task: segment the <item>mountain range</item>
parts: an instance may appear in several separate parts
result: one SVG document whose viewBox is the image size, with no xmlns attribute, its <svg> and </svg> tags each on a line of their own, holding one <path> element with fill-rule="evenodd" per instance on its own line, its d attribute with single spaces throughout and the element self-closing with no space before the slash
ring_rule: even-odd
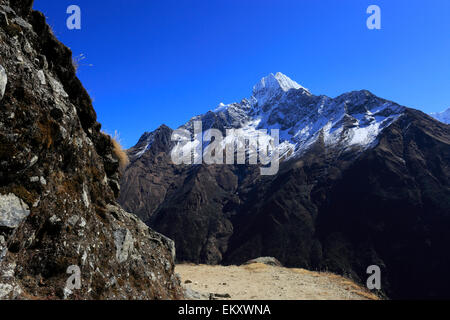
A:
<svg viewBox="0 0 450 320">
<path fill-rule="evenodd" d="M 334 98 L 316 95 L 281 73 L 270 74 L 254 86 L 251 97 L 229 105 L 221 104 L 213 111 L 195 117 L 179 128 L 192 132 L 196 122 L 201 121 L 204 129 L 216 128 L 225 134 L 228 129 L 240 129 L 247 137 L 257 137 L 262 129 L 280 129 L 280 143 L 277 147 L 280 166 L 276 175 L 260 175 L 260 165 L 246 164 L 224 165 L 174 165 L 171 156 L 174 130 L 164 125 L 152 132 L 144 133 L 136 145 L 127 151 L 131 163 L 125 168 L 126 157 L 117 142 L 102 131 L 90 97 L 78 78 L 71 50 L 58 41 L 42 13 L 33 10 L 33 0 L 0 0 L 0 299 L 181 299 L 187 296 L 175 271 L 175 261 L 223 265 L 240 264 L 257 257 L 274 257 L 286 266 L 340 273 L 364 285 L 367 267 L 375 265 L 381 267 L 382 293 L 392 298 L 448 298 L 450 254 L 446 246 L 450 241 L 450 134 L 447 113 L 429 115 L 378 97 L 368 91 L 354 91 Z"/>
<path fill-rule="evenodd" d="M 450 145 L 450 127 L 421 112 L 378 97 L 366 90 L 345 93 L 335 98 L 314 94 L 282 73 L 268 75 L 255 85 L 251 97 L 229 105 L 221 104 L 214 110 L 193 118 L 181 127 L 192 132 L 194 121 L 201 121 L 204 129 L 215 128 L 225 133 L 227 129 L 240 129 L 248 136 L 253 136 L 261 129 L 280 129 L 279 157 L 281 162 L 278 175 L 261 177 L 258 165 L 175 165 L 170 158 L 175 142 L 170 138 L 174 130 L 164 125 L 152 132 L 145 132 L 136 145 L 128 150 L 130 164 L 123 172 L 119 202 L 127 211 L 135 212 L 147 225 L 176 241 L 177 261 L 212 264 L 239 264 L 259 256 L 273 256 L 287 266 L 336 272 L 363 283 L 368 276 L 366 272 L 368 265 L 378 265 L 382 271 L 382 291 L 391 298 L 448 298 L 450 252 L 445 247 L 450 241 Z"/>
</svg>

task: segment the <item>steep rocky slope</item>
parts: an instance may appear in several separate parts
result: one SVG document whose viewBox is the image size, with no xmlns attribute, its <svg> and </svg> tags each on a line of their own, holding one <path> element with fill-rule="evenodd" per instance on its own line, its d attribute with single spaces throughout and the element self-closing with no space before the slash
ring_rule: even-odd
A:
<svg viewBox="0 0 450 320">
<path fill-rule="evenodd" d="M 33 0 L 0 0 L 0 223 L 0 299 L 172 299 L 182 297 L 178 279 L 174 274 L 174 245 L 171 240 L 151 230 L 133 215 L 122 210 L 115 201 L 119 191 L 119 160 L 109 136 L 101 133 L 90 98 L 75 74 L 71 51 L 54 37 L 42 13 L 32 10 Z M 81 290 L 72 289 L 66 285 L 68 266 L 77 265 L 81 270 Z"/>
<path fill-rule="evenodd" d="M 392 297 L 439 297 L 448 296 L 445 288 L 450 281 L 445 272 L 450 256 L 444 248 L 450 239 L 444 230 L 450 227 L 449 213 L 450 188 L 449 184 L 450 144 L 449 127 L 436 122 L 418 111 L 407 110 L 402 118 L 381 134 L 379 144 L 350 163 L 346 154 L 334 162 L 327 162 L 327 150 L 319 143 L 306 157 L 286 163 L 279 176 L 254 188 L 250 198 L 246 200 L 246 204 L 232 220 L 234 228 L 224 262 L 242 261 L 249 256 L 269 255 L 277 257 L 286 265 L 303 267 L 311 269 L 325 269 L 363 281 L 367 266 L 374 264 L 382 267 L 383 279 L 383 290 Z"/>
<path fill-rule="evenodd" d="M 191 130 L 193 121 L 201 120 L 204 128 L 216 128 L 223 131 L 229 128 L 241 128 L 250 134 L 260 128 L 277 128 L 281 130 L 280 152 L 282 163 L 276 176 L 261 176 L 257 166 L 243 165 L 209 165 L 175 166 L 169 156 L 174 143 L 170 142 L 172 130 L 166 127 L 144 135 L 136 146 L 129 151 L 132 161 L 123 176 L 120 203 L 128 210 L 135 212 L 149 225 L 176 241 L 178 261 L 214 264 L 238 264 L 259 256 L 274 256 L 286 266 L 337 272 L 362 282 L 367 278 L 366 270 L 369 265 L 379 265 L 382 270 L 383 291 L 391 297 L 447 297 L 450 278 L 445 271 L 450 261 L 450 255 L 444 248 L 450 239 L 446 230 L 450 225 L 450 128 L 419 111 L 407 108 L 377 97 L 367 91 L 350 92 L 333 99 L 314 95 L 280 73 L 263 79 L 255 88 L 252 97 L 232 105 L 221 105 L 215 110 L 194 118 L 183 127 Z"/>
</svg>

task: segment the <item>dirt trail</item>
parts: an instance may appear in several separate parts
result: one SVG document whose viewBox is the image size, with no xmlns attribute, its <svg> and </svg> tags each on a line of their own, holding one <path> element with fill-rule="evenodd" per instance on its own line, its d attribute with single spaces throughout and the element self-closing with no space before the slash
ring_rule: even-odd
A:
<svg viewBox="0 0 450 320">
<path fill-rule="evenodd" d="M 201 299 L 209 299 L 210 293 L 214 293 L 222 295 L 229 294 L 233 300 L 349 300 L 373 300 L 379 298 L 366 289 L 343 277 L 334 274 L 313 272 L 302 269 L 291 269 L 266 265 L 259 263 L 248 265 L 238 266 L 177 265 L 175 270 L 181 277 L 183 284 L 187 289 L 201 294 Z"/>
</svg>

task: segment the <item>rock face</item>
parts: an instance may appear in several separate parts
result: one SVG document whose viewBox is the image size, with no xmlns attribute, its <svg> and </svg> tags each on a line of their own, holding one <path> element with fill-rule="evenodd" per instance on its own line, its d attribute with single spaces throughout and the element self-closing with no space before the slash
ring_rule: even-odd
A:
<svg viewBox="0 0 450 320">
<path fill-rule="evenodd" d="M 135 216 L 122 210 L 115 201 L 118 190 L 111 188 L 119 182 L 119 162 L 110 137 L 102 133 L 90 98 L 75 74 L 71 51 L 54 37 L 42 13 L 32 10 L 32 1 L 0 0 L 0 88 L 2 99 L 0 103 L 0 299 L 174 299 L 182 297 L 179 280 L 174 274 L 174 242 L 151 230 Z M 67 284 L 71 274 L 65 273 L 71 265 L 80 268 L 81 289 L 73 289 Z"/>
<path fill-rule="evenodd" d="M 313 95 L 307 90 L 281 74 L 267 76 L 255 87 L 252 98 L 230 105 L 221 105 L 215 110 L 194 118 L 182 127 L 190 129 L 194 120 L 202 121 L 204 128 L 214 128 L 224 131 L 229 128 L 242 128 L 250 134 L 260 128 L 280 128 L 280 170 L 276 176 L 261 176 L 257 166 L 241 165 L 209 165 L 175 166 L 169 157 L 173 145 L 170 141 L 171 129 L 165 127 L 144 135 L 136 146 L 129 151 L 131 163 L 124 174 L 120 202 L 127 211 L 136 212 L 147 224 L 176 241 L 178 261 L 213 264 L 241 264 L 251 259 L 264 256 L 275 257 L 285 266 L 336 272 L 365 283 L 367 266 L 378 265 L 382 271 L 382 290 L 393 298 L 417 298 L 448 297 L 450 253 L 445 248 L 450 241 L 450 215 L 450 127 L 418 111 L 404 107 L 378 97 L 365 90 L 347 93 L 335 98 Z"/>
</svg>

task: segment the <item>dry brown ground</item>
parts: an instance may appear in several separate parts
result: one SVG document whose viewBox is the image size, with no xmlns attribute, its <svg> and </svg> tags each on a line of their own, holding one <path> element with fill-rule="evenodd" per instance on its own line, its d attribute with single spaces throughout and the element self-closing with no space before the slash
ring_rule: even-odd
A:
<svg viewBox="0 0 450 320">
<path fill-rule="evenodd" d="M 210 293 L 229 294 L 233 300 L 369 300 L 379 299 L 377 296 L 350 280 L 334 274 L 314 272 L 302 269 L 293 269 L 270 266 L 259 263 L 243 266 L 216 266 L 183 264 L 176 266 L 176 271 L 181 277 L 184 286 L 196 292 L 203 294 L 206 300 Z"/>
</svg>

